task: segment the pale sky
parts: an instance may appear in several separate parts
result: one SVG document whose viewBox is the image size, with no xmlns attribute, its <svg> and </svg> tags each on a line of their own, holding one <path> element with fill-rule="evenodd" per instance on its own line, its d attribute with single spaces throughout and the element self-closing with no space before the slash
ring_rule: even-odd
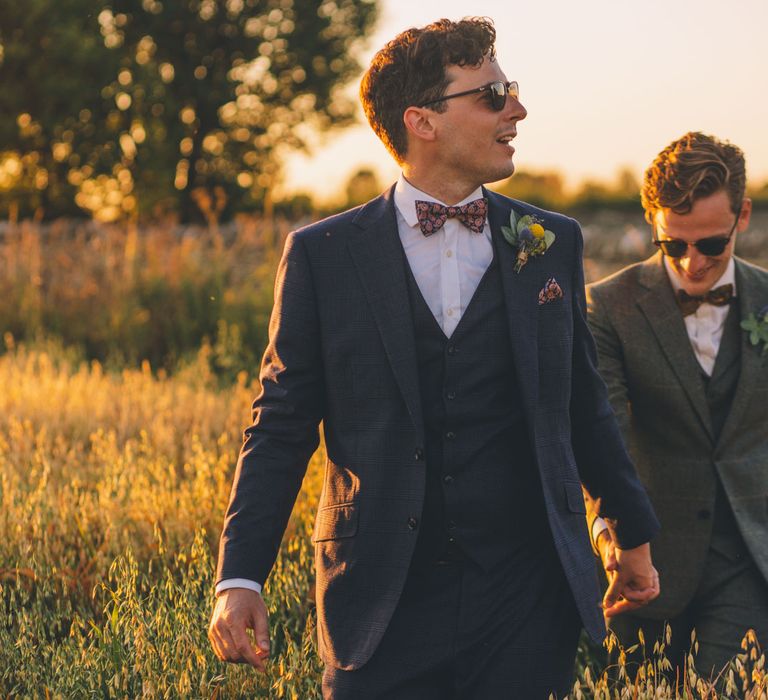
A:
<svg viewBox="0 0 768 700">
<path fill-rule="evenodd" d="M 528 117 L 518 125 L 515 160 L 518 170 L 561 170 L 571 185 L 589 176 L 611 181 L 619 168 L 627 165 L 639 176 L 660 149 L 688 130 L 700 130 L 733 142 L 745 151 L 750 183 L 768 180 L 768 0 L 643 0 L 527 0 L 380 0 L 383 12 L 362 59 L 364 66 L 385 42 L 409 26 L 421 26 L 443 16 L 455 20 L 467 15 L 487 15 L 496 22 L 498 59 L 508 78 L 517 80 Z M 374 169 L 385 184 L 397 177 L 397 166 L 370 129 L 360 109 L 360 124 L 316 141 L 313 156 L 293 155 L 286 162 L 286 189 L 308 191 L 321 200 L 332 196 L 360 166 Z M 349 90 L 356 95 L 358 80 Z"/>
</svg>

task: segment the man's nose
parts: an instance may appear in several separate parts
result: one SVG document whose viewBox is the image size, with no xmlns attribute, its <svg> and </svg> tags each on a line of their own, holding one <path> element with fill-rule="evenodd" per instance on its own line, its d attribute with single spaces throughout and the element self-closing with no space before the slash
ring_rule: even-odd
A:
<svg viewBox="0 0 768 700">
<path fill-rule="evenodd" d="M 687 251 L 680 259 L 681 267 L 689 273 L 695 273 L 704 268 L 707 264 L 707 256 L 703 255 L 694 245 L 688 245 Z"/>
<path fill-rule="evenodd" d="M 507 100 L 507 106 L 509 111 L 508 118 L 517 121 L 524 119 L 527 115 L 527 111 L 519 99 L 515 98 L 510 95 Z"/>
</svg>

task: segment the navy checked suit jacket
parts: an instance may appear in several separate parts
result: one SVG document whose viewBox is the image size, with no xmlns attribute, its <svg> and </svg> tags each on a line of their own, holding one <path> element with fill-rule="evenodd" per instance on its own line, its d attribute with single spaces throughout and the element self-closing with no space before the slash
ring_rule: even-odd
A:
<svg viewBox="0 0 768 700">
<path fill-rule="evenodd" d="M 242 577 L 264 582 L 272 567 L 309 459 L 319 443 L 318 426 L 322 420 L 328 460 L 314 531 L 319 652 L 325 662 L 346 670 L 360 668 L 374 652 L 398 603 L 413 552 L 425 490 L 424 431 L 418 385 L 413 324 L 391 189 L 369 203 L 290 234 L 278 271 L 269 340 L 261 371 L 262 390 L 254 403 L 254 423 L 246 431 L 220 545 L 218 580 Z M 587 531 L 581 485 L 602 502 L 602 514 L 617 520 L 620 543 L 625 549 L 648 541 L 656 534 L 658 522 L 626 452 L 603 383 L 596 371 L 594 343 L 586 325 L 581 233 L 576 221 L 488 191 L 490 225 L 496 236 L 514 208 L 519 215 L 534 214 L 558 237 L 545 255 L 531 258 L 519 274 L 514 272 L 516 251 L 504 241 L 498 247 L 514 362 L 521 391 L 529 437 L 540 473 L 552 537 L 584 624 L 592 637 L 601 640 L 605 633 L 594 561 Z M 539 305 L 539 292 L 554 277 L 564 293 L 561 299 Z"/>
</svg>

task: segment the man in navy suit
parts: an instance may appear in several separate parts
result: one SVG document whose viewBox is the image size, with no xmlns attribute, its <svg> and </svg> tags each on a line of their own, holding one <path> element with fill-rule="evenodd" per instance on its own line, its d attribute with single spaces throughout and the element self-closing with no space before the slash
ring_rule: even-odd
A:
<svg viewBox="0 0 768 700">
<path fill-rule="evenodd" d="M 322 421 L 329 460 L 314 531 L 319 651 L 326 665 L 322 689 L 326 698 L 535 698 L 568 692 L 580 627 L 600 641 L 605 633 L 580 484 L 598 501 L 619 545 L 607 605 L 611 610 L 635 606 L 659 594 L 648 542 L 657 532 L 658 522 L 628 458 L 595 365 L 594 345 L 585 323 L 581 233 L 575 221 L 490 192 L 482 186 L 513 173 L 511 142 L 526 111 L 495 58 L 495 31 L 489 19 L 475 18 L 455 22 L 444 20 L 400 34 L 376 55 L 362 82 L 361 97 L 370 123 L 403 169 L 398 182 L 380 198 L 289 235 L 278 273 L 269 342 L 261 372 L 262 387 L 240 456 L 220 547 L 216 605 L 208 634 L 218 657 L 263 668 L 268 651 L 268 623 L 260 590 L 271 569 L 308 461 L 318 443 L 318 424 Z M 245 627 L 253 627 L 258 649 L 250 646 Z M 501 232 L 506 225 L 515 231 L 509 241 Z"/>
</svg>

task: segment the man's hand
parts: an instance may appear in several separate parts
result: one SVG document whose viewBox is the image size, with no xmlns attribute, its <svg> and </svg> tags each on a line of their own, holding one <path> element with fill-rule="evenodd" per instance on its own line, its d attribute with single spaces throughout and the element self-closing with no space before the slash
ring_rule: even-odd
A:
<svg viewBox="0 0 768 700">
<path fill-rule="evenodd" d="M 218 596 L 209 628 L 208 636 L 215 653 L 220 660 L 238 663 L 248 663 L 259 671 L 264 672 L 269 653 L 269 639 L 268 616 L 262 597 L 253 590 L 241 588 L 232 588 L 224 591 Z M 257 647 L 252 646 L 250 638 L 247 633 L 247 629 L 253 629 Z"/>
<path fill-rule="evenodd" d="M 610 617 L 645 605 L 659 595 L 660 590 L 658 573 L 651 562 L 650 545 L 647 543 L 632 549 L 623 550 L 615 546 L 609 531 L 604 531 L 598 538 L 597 543 L 609 583 L 603 602 L 604 616 Z"/>
</svg>

